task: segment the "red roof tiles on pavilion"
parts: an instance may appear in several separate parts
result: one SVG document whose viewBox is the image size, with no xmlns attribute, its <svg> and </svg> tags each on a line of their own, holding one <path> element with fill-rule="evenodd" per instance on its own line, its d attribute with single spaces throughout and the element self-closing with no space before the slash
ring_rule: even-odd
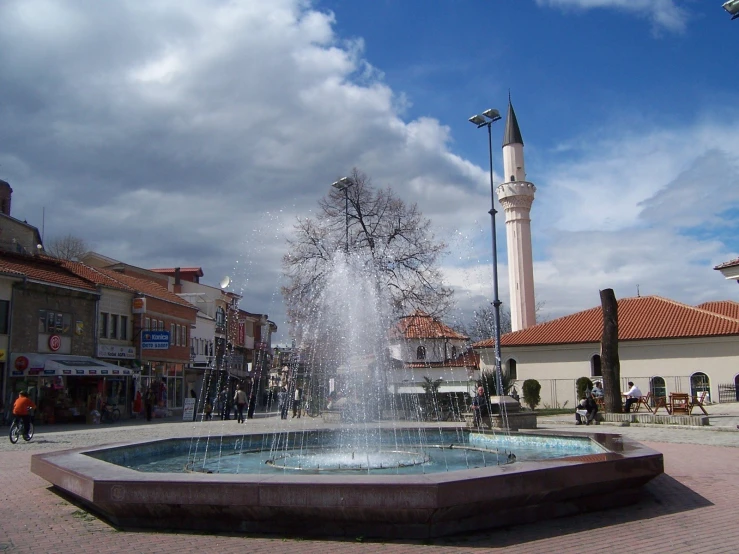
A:
<svg viewBox="0 0 739 554">
<path fill-rule="evenodd" d="M 413 314 L 403 317 L 390 332 L 391 336 L 395 338 L 412 339 L 440 339 L 444 338 L 462 340 L 466 340 L 469 338 L 455 331 L 437 319 L 420 310 L 416 310 Z"/>
<path fill-rule="evenodd" d="M 687 305 L 657 296 L 625 298 L 618 301 L 618 318 L 619 326 L 618 337 L 620 341 L 739 335 L 739 320 L 707 310 Z M 594 308 L 530 327 L 526 329 L 506 334 L 501 339 L 501 346 L 511 346 L 592 343 L 600 342 L 602 333 L 602 310 L 599 306 Z M 474 344 L 475 348 L 493 347 L 494 342 L 493 338 Z"/>
</svg>

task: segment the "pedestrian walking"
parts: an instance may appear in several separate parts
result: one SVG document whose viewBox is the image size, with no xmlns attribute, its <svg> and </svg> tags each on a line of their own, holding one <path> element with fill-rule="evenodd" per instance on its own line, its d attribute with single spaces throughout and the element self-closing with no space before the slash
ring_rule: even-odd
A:
<svg viewBox="0 0 739 554">
<path fill-rule="evenodd" d="M 234 402 L 236 406 L 237 414 L 237 423 L 243 423 L 245 421 L 243 412 L 247 402 L 247 395 L 242 389 L 240 385 L 237 385 L 236 390 L 234 397 Z"/>
</svg>

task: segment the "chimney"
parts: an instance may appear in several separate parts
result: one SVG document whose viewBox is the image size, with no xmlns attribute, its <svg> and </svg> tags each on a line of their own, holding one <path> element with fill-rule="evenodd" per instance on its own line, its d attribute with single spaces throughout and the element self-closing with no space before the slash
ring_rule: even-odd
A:
<svg viewBox="0 0 739 554">
<path fill-rule="evenodd" d="M 180 267 L 176 267 L 174 273 L 174 280 L 175 278 L 174 286 L 174 293 L 178 294 L 182 292 L 182 287 L 180 273 Z"/>
<path fill-rule="evenodd" d="M 11 210 L 11 197 L 13 191 L 8 182 L 0 179 L 0 212 L 5 215 L 10 216 Z"/>
</svg>

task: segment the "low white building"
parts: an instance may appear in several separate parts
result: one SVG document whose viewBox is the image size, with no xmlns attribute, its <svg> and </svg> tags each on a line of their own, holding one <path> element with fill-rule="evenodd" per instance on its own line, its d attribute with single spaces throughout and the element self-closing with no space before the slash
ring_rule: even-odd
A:
<svg viewBox="0 0 739 554">
<path fill-rule="evenodd" d="M 479 376 L 479 357 L 468 349 L 469 338 L 455 331 L 437 319 L 420 310 L 416 310 L 413 314 L 401 318 L 389 333 L 390 354 L 395 366 L 393 374 L 388 380 L 388 391 L 394 394 L 424 393 L 423 385 L 427 379 L 433 382 L 441 380 L 438 393 L 471 393 Z"/>
<path fill-rule="evenodd" d="M 695 396 L 704 391 L 708 393 L 707 402 L 739 402 L 739 303 L 731 301 L 711 302 L 694 307 L 657 296 L 625 298 L 618 301 L 618 347 L 622 391 L 626 390 L 626 382 L 633 381 L 645 394 L 650 390 L 653 396 L 668 396 L 672 392 L 687 392 Z M 541 383 L 541 407 L 573 407 L 576 395 L 575 381 L 584 375 L 595 382 L 601 375 L 600 343 L 602 332 L 602 310 L 600 306 L 504 335 L 501 339 L 502 369 L 513 377 L 519 390 L 523 381 L 533 378 Z M 494 368 L 494 338 L 474 344 L 475 350 L 480 354 L 482 370 Z"/>
</svg>

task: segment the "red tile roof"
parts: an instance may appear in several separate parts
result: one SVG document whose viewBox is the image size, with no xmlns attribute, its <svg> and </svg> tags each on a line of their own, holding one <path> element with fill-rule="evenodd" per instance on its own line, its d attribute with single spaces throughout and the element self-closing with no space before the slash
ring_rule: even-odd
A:
<svg viewBox="0 0 739 554">
<path fill-rule="evenodd" d="M 81 277 L 97 285 L 129 292 L 136 292 L 136 290 L 120 282 L 115 280 L 96 268 L 91 267 L 79 262 L 69 261 L 64 260 L 62 263 L 64 267 Z"/>
<path fill-rule="evenodd" d="M 179 269 L 181 274 L 189 273 L 193 273 L 198 275 L 199 277 L 203 277 L 204 275 L 202 268 L 198 267 L 181 267 Z M 170 275 L 174 276 L 177 268 L 154 268 L 148 270 L 150 271 L 158 273 Z"/>
<path fill-rule="evenodd" d="M 735 335 L 739 335 L 739 320 L 656 296 L 625 298 L 618 301 L 618 317 L 619 325 L 618 338 L 623 341 Z M 602 333 L 602 310 L 600 306 L 594 308 L 530 327 L 526 329 L 506 334 L 501 339 L 501 346 L 595 343 L 600 342 Z M 476 348 L 492 347 L 495 339 L 488 339 L 472 345 Z"/>
<path fill-rule="evenodd" d="M 136 291 L 144 294 L 148 296 L 197 310 L 198 308 L 155 282 L 126 275 L 113 270 L 101 268 L 97 270 L 112 279 L 127 286 Z"/>
<path fill-rule="evenodd" d="M 9 253 L 1 253 L 0 258 L 0 272 L 12 273 L 25 276 L 29 279 L 53 285 L 64 286 L 92 292 L 97 292 L 95 285 L 73 273 L 64 267 L 60 260 L 44 256 L 28 256 Z"/>
<path fill-rule="evenodd" d="M 739 303 L 732 301 L 715 301 L 713 302 L 707 302 L 699 305 L 698 308 L 712 312 L 735 319 L 739 319 Z"/>
<path fill-rule="evenodd" d="M 439 339 L 444 338 L 462 340 L 467 340 L 468 337 L 455 331 L 437 319 L 420 310 L 416 310 L 412 315 L 403 317 L 390 332 L 391 337 L 395 338 L 412 339 Z"/>
<path fill-rule="evenodd" d="M 737 266 L 739 265 L 739 258 L 735 259 L 727 262 L 725 262 L 714 267 L 717 270 L 730 267 Z"/>
</svg>

